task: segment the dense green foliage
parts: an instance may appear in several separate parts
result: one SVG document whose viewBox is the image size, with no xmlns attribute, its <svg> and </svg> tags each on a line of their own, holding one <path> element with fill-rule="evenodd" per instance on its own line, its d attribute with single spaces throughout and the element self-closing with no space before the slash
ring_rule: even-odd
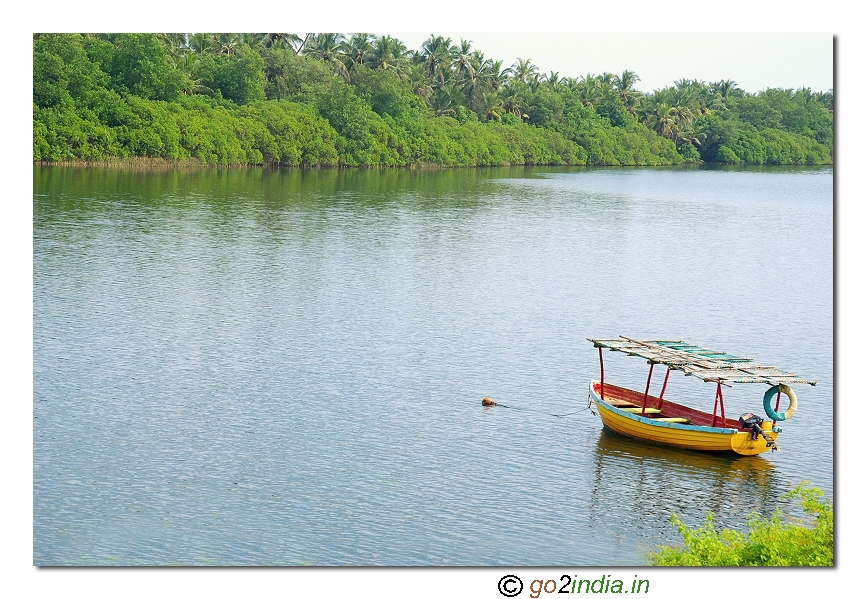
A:
<svg viewBox="0 0 866 599">
<path fill-rule="evenodd" d="M 143 157 L 222 164 L 313 166 L 399 166 L 422 165 L 469 166 L 523 164 L 572 165 L 654 165 L 705 162 L 760 164 L 827 164 L 833 161 L 833 94 L 771 89 L 749 95 L 728 80 L 713 84 L 684 80 L 647 96 L 636 90 L 636 73 L 562 78 L 556 73 L 541 75 L 529 60 L 518 59 L 510 68 L 486 58 L 468 42 L 433 36 L 416 51 L 408 51 L 402 41 L 385 35 L 283 34 L 38 34 L 34 36 L 34 159 L 41 162 L 94 161 Z"/>
<path fill-rule="evenodd" d="M 833 542 L 833 507 L 829 501 L 821 499 L 823 492 L 819 489 L 808 486 L 805 481 L 785 495 L 786 500 L 799 496 L 803 511 L 812 516 L 813 521 L 811 525 L 792 517 L 789 523 L 783 523 L 781 513 L 778 509 L 771 519 L 765 519 L 754 513 L 749 519 L 747 535 L 728 529 L 717 531 L 714 526 L 713 513 L 709 513 L 703 525 L 695 528 L 689 528 L 674 514 L 671 519 L 683 537 L 684 548 L 663 547 L 648 557 L 652 565 L 667 566 L 683 565 L 688 566 L 832 566 L 834 557 Z"/>
</svg>

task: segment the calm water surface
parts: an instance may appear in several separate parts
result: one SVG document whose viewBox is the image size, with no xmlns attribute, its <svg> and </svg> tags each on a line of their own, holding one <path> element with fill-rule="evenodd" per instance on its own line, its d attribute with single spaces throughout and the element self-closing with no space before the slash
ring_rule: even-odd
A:
<svg viewBox="0 0 866 599">
<path fill-rule="evenodd" d="M 652 547 L 680 539 L 668 520 L 672 511 L 695 525 L 712 509 L 720 525 L 743 529 L 749 512 L 773 513 L 781 495 L 806 478 L 833 495 L 833 409 L 832 170 L 827 168 L 747 170 L 699 169 L 498 169 L 431 172 L 222 170 L 156 172 L 36 167 L 34 176 L 34 563 L 38 565 L 641 565 Z M 751 458 L 718 456 L 647 446 L 603 430 L 600 420 L 585 408 L 589 378 L 597 376 L 597 352 L 584 338 L 618 336 L 677 338 L 773 364 L 821 381 L 817 387 L 799 386 L 800 410 L 779 436 L 782 452 Z M 643 388 L 647 369 L 644 361 L 608 353 L 606 374 L 611 382 Z M 713 386 L 674 373 L 666 395 L 712 410 Z M 728 415 L 760 410 L 764 385 L 741 385 L 726 392 Z M 515 409 L 481 407 L 487 395 Z"/>
</svg>

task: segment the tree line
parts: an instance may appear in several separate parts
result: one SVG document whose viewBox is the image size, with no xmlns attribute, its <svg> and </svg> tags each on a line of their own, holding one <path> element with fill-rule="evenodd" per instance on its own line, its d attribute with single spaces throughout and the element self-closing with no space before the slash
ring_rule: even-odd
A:
<svg viewBox="0 0 866 599">
<path fill-rule="evenodd" d="M 475 166 L 521 164 L 570 165 L 663 165 L 697 162 L 733 164 L 830 164 L 833 160 L 833 93 L 773 88 L 749 94 L 730 80 L 713 83 L 684 79 L 652 93 L 639 92 L 636 72 L 562 77 L 557 72 L 543 73 L 528 59 L 518 58 L 511 66 L 486 57 L 468 41 L 433 35 L 414 51 L 397 38 L 364 33 L 168 34 L 35 34 L 33 40 L 34 160 L 51 162 L 108 160 L 142 157 L 221 164 L 307 166 Z"/>
</svg>

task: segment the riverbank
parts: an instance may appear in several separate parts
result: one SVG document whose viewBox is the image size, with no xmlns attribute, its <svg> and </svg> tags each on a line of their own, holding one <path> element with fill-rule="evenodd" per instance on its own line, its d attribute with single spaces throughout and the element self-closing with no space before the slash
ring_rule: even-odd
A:
<svg viewBox="0 0 866 599">
<path fill-rule="evenodd" d="M 89 161 L 81 160 L 61 161 L 57 162 L 34 160 L 32 166 L 88 168 L 108 168 L 156 170 L 225 168 L 238 169 L 284 169 L 288 168 L 302 170 L 398 170 L 431 171 L 466 168 L 532 167 L 559 166 L 584 166 L 586 165 L 508 164 L 499 164 L 478 166 L 448 165 L 429 163 L 413 164 L 398 166 L 369 165 L 365 166 L 329 165 L 286 165 L 274 163 L 260 164 L 219 164 L 190 159 L 174 161 L 161 158 L 143 157 L 132 157 Z"/>
<path fill-rule="evenodd" d="M 388 45 L 389 59 L 366 60 L 348 51 L 350 39 L 338 34 L 312 34 L 302 49 L 272 44 L 273 39 L 254 34 L 41 34 L 34 35 L 33 124 L 33 159 L 53 163 L 83 163 L 157 157 L 175 165 L 190 160 L 210 165 L 248 165 L 368 167 L 548 165 L 555 166 L 654 166 L 699 163 L 774 165 L 833 163 L 833 92 L 770 89 L 750 95 L 728 80 L 711 84 L 684 79 L 669 87 L 645 95 L 633 87 L 640 78 L 633 72 L 560 78 L 541 77 L 526 61 L 510 69 L 441 37 L 430 37 L 444 51 L 436 54 L 426 47 L 412 53 L 393 38 L 366 39 L 366 43 Z M 462 60 L 454 60 L 457 50 L 467 50 Z"/>
</svg>

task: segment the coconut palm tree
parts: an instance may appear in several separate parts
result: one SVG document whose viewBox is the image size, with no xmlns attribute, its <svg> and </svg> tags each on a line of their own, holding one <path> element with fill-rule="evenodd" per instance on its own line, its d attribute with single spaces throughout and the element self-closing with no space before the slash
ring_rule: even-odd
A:
<svg viewBox="0 0 866 599">
<path fill-rule="evenodd" d="M 634 71 L 624 70 L 621 76 L 614 76 L 613 81 L 613 85 L 629 112 L 634 115 L 639 104 L 642 94 L 634 88 L 640 78 Z"/>
<path fill-rule="evenodd" d="M 436 116 L 456 116 L 455 108 L 460 104 L 456 97 L 458 92 L 455 89 L 453 85 L 446 84 L 434 89 L 428 101 L 430 107 Z"/>
<path fill-rule="evenodd" d="M 828 110 L 833 111 L 834 107 L 834 96 L 833 87 L 827 92 L 817 92 L 815 99 L 826 107 Z"/>
<path fill-rule="evenodd" d="M 312 43 L 315 39 L 316 35 L 315 33 L 306 33 L 304 37 L 299 44 L 292 43 L 296 55 L 300 55 L 303 54 L 307 46 Z"/>
<path fill-rule="evenodd" d="M 564 77 L 560 79 L 560 83 L 562 87 L 569 90 L 569 91 L 576 92 L 578 88 L 579 78 L 575 77 Z"/>
<path fill-rule="evenodd" d="M 475 68 L 473 65 L 473 60 L 471 46 L 471 41 L 462 39 L 459 46 L 456 45 L 451 47 L 451 66 L 458 81 L 471 81 L 475 74 Z"/>
<path fill-rule="evenodd" d="M 265 47 L 266 33 L 246 33 L 244 34 L 240 34 L 240 39 L 242 43 L 253 49 L 260 49 Z"/>
<path fill-rule="evenodd" d="M 708 108 L 714 110 L 725 110 L 730 102 L 731 98 L 743 97 L 746 93 L 736 85 L 735 81 L 729 79 L 723 80 L 710 84 L 708 88 L 711 99 L 707 104 Z"/>
<path fill-rule="evenodd" d="M 350 80 L 348 70 L 344 61 L 344 56 L 340 52 L 340 46 L 343 39 L 343 35 L 339 33 L 321 33 L 316 35 L 311 42 L 307 44 L 304 54 L 321 60 L 331 67 L 335 73 L 342 77 L 347 82 Z"/>
<path fill-rule="evenodd" d="M 399 39 L 386 35 L 376 39 L 373 43 L 370 51 L 367 56 L 367 62 L 371 68 L 378 70 L 389 70 L 394 72 L 403 79 L 407 79 L 409 66 L 408 57 L 409 53 L 404 43 Z"/>
<path fill-rule="evenodd" d="M 346 58 L 347 68 L 351 69 L 358 65 L 365 64 L 369 55 L 373 49 L 373 44 L 376 39 L 374 35 L 367 33 L 355 33 L 348 39 L 344 39 L 340 45 L 340 51 Z"/>
<path fill-rule="evenodd" d="M 563 86 L 558 72 L 551 71 L 550 73 L 541 76 L 541 80 L 545 83 L 552 89 L 556 91 L 560 90 Z"/>
<path fill-rule="evenodd" d="M 497 121 L 506 113 L 500 93 L 504 88 L 508 80 L 506 69 L 502 68 L 503 63 L 501 60 L 495 61 L 488 58 L 477 71 L 480 75 L 483 84 L 484 96 L 484 102 L 486 103 L 488 120 L 494 108 Z"/>
<path fill-rule="evenodd" d="M 240 47 L 246 43 L 242 34 L 228 33 L 214 34 L 212 47 L 216 49 L 217 53 L 222 54 L 238 56 L 240 51 Z"/>
<path fill-rule="evenodd" d="M 647 105 L 642 115 L 642 120 L 647 127 L 654 131 L 659 135 L 672 140 L 676 134 L 677 125 L 675 120 L 673 107 L 665 101 L 659 101 Z"/>
<path fill-rule="evenodd" d="M 721 80 L 710 85 L 710 89 L 713 94 L 717 94 L 725 101 L 729 98 L 739 94 L 736 93 L 742 91 L 737 87 L 737 83 L 734 81 L 729 79 L 727 80 Z"/>
<path fill-rule="evenodd" d="M 671 115 L 675 124 L 675 128 L 673 132 L 673 141 L 679 145 L 685 142 L 692 143 L 700 143 L 692 131 L 693 124 L 700 115 L 700 113 L 693 111 L 689 106 L 674 106 L 671 110 Z"/>
<path fill-rule="evenodd" d="M 608 96 L 612 93 L 616 93 L 615 84 L 616 77 L 613 73 L 605 72 L 597 78 L 599 87 L 603 96 Z"/>
<path fill-rule="evenodd" d="M 201 54 L 190 51 L 178 59 L 175 65 L 178 70 L 186 74 L 188 83 L 182 92 L 186 95 L 202 95 L 213 96 L 215 92 L 204 83 L 207 79 L 207 73 L 203 63 Z"/>
<path fill-rule="evenodd" d="M 198 53 L 205 53 L 210 43 L 210 34 L 206 33 L 192 33 L 188 35 L 187 44 L 191 51 Z"/>
<path fill-rule="evenodd" d="M 286 48 L 296 52 L 297 46 L 303 42 L 303 38 L 294 33 L 265 33 L 261 44 L 267 48 Z"/>
<path fill-rule="evenodd" d="M 603 94 L 600 79 L 588 73 L 587 75 L 579 77 L 577 81 L 572 87 L 577 94 L 582 103 L 586 106 L 590 107 L 594 107 L 600 103 L 603 98 Z"/>
<path fill-rule="evenodd" d="M 476 51 L 470 55 L 471 70 L 465 71 L 465 78 L 461 81 L 462 89 L 469 107 L 482 117 L 489 116 L 495 112 L 497 119 L 501 117 L 501 110 L 497 111 L 493 110 L 500 106 L 501 102 L 498 98 L 498 92 L 507 79 L 502 68 L 502 61 L 495 61 L 484 58 L 483 53 Z"/>
<path fill-rule="evenodd" d="M 513 114 L 524 120 L 528 120 L 528 104 L 525 96 L 528 86 L 519 80 L 513 80 L 500 91 L 503 109 L 507 113 Z"/>
<path fill-rule="evenodd" d="M 451 39 L 431 34 L 430 38 L 422 44 L 419 55 L 423 61 L 424 69 L 428 76 L 433 88 L 444 86 L 447 77 L 446 72 L 450 69 L 451 53 Z"/>
<path fill-rule="evenodd" d="M 180 58 L 191 51 L 189 45 L 188 34 L 184 33 L 159 33 L 155 35 L 163 44 L 166 48 L 171 59 L 176 62 Z"/>
<path fill-rule="evenodd" d="M 518 57 L 516 62 L 512 66 L 510 70 L 514 77 L 521 82 L 528 84 L 533 77 L 538 75 L 539 71 L 537 66 L 531 64 L 531 59 L 523 59 Z"/>
<path fill-rule="evenodd" d="M 488 121 L 494 120 L 501 121 L 506 111 L 502 101 L 498 94 L 485 94 L 476 100 L 473 109 L 478 115 Z"/>
<path fill-rule="evenodd" d="M 670 88 L 672 104 L 678 106 L 688 106 L 694 108 L 701 107 L 702 83 L 696 80 L 686 79 L 684 78 L 674 82 L 674 89 Z"/>
<path fill-rule="evenodd" d="M 692 129 L 695 121 L 702 115 L 700 111 L 684 105 L 672 105 L 667 100 L 666 94 L 657 92 L 648 98 L 647 102 L 641 111 L 641 119 L 644 124 L 658 134 L 675 142 L 678 146 L 684 143 L 693 143 L 700 145 L 702 136 L 694 133 Z"/>
</svg>

